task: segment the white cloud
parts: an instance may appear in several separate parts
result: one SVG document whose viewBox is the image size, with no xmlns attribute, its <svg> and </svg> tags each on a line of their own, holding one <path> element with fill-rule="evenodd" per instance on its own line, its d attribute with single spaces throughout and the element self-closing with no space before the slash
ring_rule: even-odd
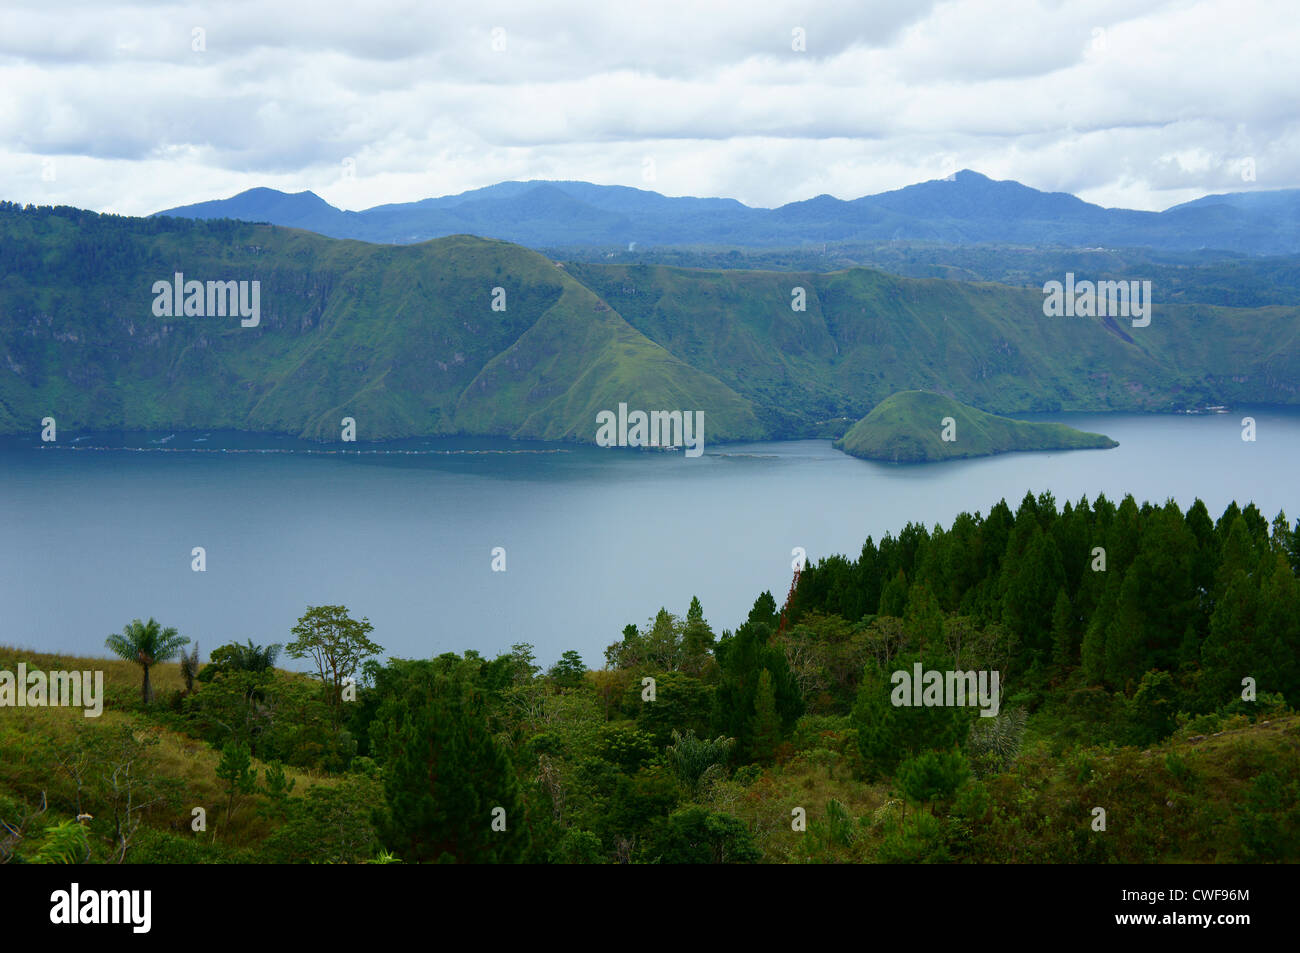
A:
<svg viewBox="0 0 1300 953">
<path fill-rule="evenodd" d="M 952 164 L 1111 205 L 1158 209 L 1211 191 L 1300 186 L 1300 124 L 1293 107 L 1300 29 L 1286 3 L 1263 0 L 1184 2 L 972 0 L 909 4 L 891 2 L 774 3 L 757 12 L 748 0 L 518 4 L 492 0 L 456 8 L 420 2 L 187 4 L 166 2 L 68 3 L 11 0 L 0 15 L 0 197 L 134 214 L 224 196 L 256 185 L 315 192 L 350 209 L 463 191 L 506 179 L 559 178 L 648 187 L 669 194 L 722 195 L 769 207 L 826 192 L 847 199 L 945 174 Z M 793 29 L 805 30 L 807 52 L 790 49 Z M 642 180 L 644 157 L 655 158 L 656 181 Z M 1255 161 L 1256 181 L 1242 181 L 1242 161 Z M 495 28 L 504 30 L 505 50 L 493 50 Z M 344 178 L 342 162 L 351 158 L 357 176 Z M 194 29 L 202 29 L 204 50 L 194 51 Z"/>
</svg>

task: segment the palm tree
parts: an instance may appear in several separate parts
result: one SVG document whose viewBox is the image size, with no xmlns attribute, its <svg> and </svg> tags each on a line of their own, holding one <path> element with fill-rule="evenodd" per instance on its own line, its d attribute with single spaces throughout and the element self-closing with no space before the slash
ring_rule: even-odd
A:
<svg viewBox="0 0 1300 953">
<path fill-rule="evenodd" d="M 122 634 L 110 635 L 106 641 L 106 647 L 123 659 L 141 664 L 143 670 L 142 699 L 146 705 L 154 698 L 149 673 L 151 665 L 170 660 L 190 639 L 179 636 L 177 629 L 173 627 L 162 629 L 155 619 L 151 618 L 146 624 L 137 619 L 123 628 Z"/>
<path fill-rule="evenodd" d="M 262 673 L 273 667 L 283 646 L 278 643 L 261 646 L 256 645 L 249 639 L 246 646 L 235 642 L 221 646 L 212 652 L 211 661 L 220 671 Z"/>
<path fill-rule="evenodd" d="M 273 667 L 283 647 L 280 643 L 269 644 L 265 646 L 257 646 L 249 639 L 246 646 L 233 645 L 237 651 L 232 655 L 230 669 L 260 673 L 267 671 Z"/>
<path fill-rule="evenodd" d="M 181 675 L 186 687 L 183 695 L 193 694 L 193 685 L 200 669 L 199 656 L 199 645 L 195 641 L 192 651 L 188 653 L 182 652 L 180 658 L 180 665 Z"/>
</svg>

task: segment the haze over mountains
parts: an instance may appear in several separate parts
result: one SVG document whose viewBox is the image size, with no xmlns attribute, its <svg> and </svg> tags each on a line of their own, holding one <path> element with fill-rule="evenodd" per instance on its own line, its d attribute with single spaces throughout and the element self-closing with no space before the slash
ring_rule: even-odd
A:
<svg viewBox="0 0 1300 953">
<path fill-rule="evenodd" d="M 772 209 L 752 208 L 732 199 L 673 197 L 634 188 L 565 181 L 506 182 L 456 195 L 379 206 L 359 212 L 337 209 L 310 191 L 292 194 L 264 188 L 251 189 L 233 197 L 165 210 L 156 214 L 199 219 L 228 218 L 306 229 L 326 236 L 392 244 L 410 244 L 455 234 L 472 234 L 540 248 L 643 245 L 717 245 L 758 248 L 790 247 L 805 243 L 906 240 L 965 244 L 1004 243 L 1049 246 L 1145 247 L 1172 251 L 1206 249 L 1257 255 L 1300 253 L 1300 190 L 1253 191 L 1209 196 L 1159 212 L 1101 208 L 1066 193 L 1045 193 L 1013 181 L 997 181 L 967 169 L 950 177 L 847 201 L 824 195 Z"/>
</svg>

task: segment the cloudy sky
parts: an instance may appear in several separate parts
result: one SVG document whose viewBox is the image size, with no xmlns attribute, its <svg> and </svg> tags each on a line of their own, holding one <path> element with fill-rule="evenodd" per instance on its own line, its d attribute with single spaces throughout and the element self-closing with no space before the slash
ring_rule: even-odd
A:
<svg viewBox="0 0 1300 953">
<path fill-rule="evenodd" d="M 1300 187 L 1300 21 L 1291 0 L 1183 2 L 1032 0 L 866 0 L 757 3 L 753 0 L 566 0 L 454 3 L 445 0 L 177 3 L 160 0 L 4 0 L 0 13 L 0 199 L 141 214 L 263 186 L 316 192 L 337 206 L 353 209 L 453 193 L 511 179 L 575 179 L 648 188 L 672 195 L 718 195 L 768 207 L 825 193 L 849 199 L 969 168 L 1111 206 L 1158 209 L 1212 192 Z"/>
</svg>

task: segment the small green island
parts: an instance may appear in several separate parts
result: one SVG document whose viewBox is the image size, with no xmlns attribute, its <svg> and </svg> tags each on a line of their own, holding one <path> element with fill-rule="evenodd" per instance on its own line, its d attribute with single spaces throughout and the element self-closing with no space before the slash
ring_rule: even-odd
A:
<svg viewBox="0 0 1300 953">
<path fill-rule="evenodd" d="M 1081 431 L 1062 424 L 1026 422 L 989 414 L 944 396 L 926 391 L 912 390 L 896 393 L 885 399 L 833 444 L 836 448 L 859 458 L 886 462 L 915 463 L 984 456 L 1007 452 L 1113 448 L 1119 444 L 1105 435 Z"/>
</svg>

